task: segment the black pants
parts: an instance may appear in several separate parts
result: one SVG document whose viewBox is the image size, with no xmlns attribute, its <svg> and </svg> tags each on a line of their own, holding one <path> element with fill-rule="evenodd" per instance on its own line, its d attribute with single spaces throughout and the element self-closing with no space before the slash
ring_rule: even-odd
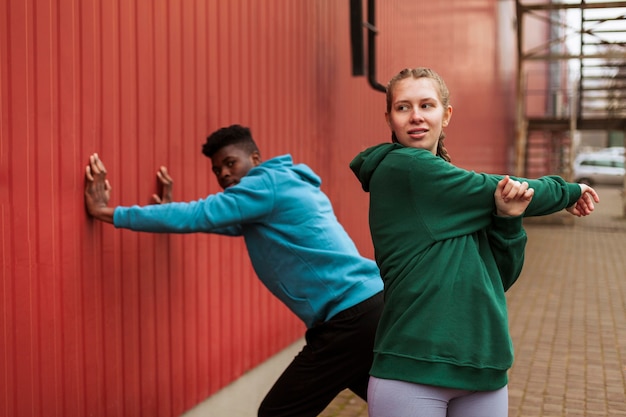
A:
<svg viewBox="0 0 626 417">
<path fill-rule="evenodd" d="M 298 354 L 276 382 L 263 401 L 258 412 L 258 417 L 317 417 L 335 397 L 347 387 L 366 401 L 368 379 L 373 357 L 373 346 L 376 329 L 383 306 L 383 297 L 382 292 L 338 314 L 326 322 L 314 326 L 306 331 L 306 344 L 302 351 Z"/>
</svg>

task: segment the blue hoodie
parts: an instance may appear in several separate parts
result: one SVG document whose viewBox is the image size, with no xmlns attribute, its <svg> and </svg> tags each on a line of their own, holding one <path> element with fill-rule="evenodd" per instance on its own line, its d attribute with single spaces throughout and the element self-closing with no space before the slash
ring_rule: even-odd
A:
<svg viewBox="0 0 626 417">
<path fill-rule="evenodd" d="M 383 285 L 375 262 L 360 255 L 354 243 L 337 220 L 328 197 L 320 189 L 321 179 L 305 164 L 294 165 L 290 155 L 283 155 L 269 160 L 251 169 L 240 183 L 221 192 L 196 201 L 147 206 L 117 207 L 114 213 L 114 227 L 147 232 L 174 233 L 186 233 L 201 232 L 244 237 L 251 261 L 257 275 L 267 288 L 276 296 L 310 328 L 316 323 L 326 321 L 338 313 L 382 291 Z"/>
</svg>

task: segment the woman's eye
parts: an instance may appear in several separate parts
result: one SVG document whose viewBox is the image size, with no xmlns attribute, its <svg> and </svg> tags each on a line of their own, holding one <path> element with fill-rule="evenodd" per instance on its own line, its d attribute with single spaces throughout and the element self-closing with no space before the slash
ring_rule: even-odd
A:
<svg viewBox="0 0 626 417">
<path fill-rule="evenodd" d="M 409 108 L 409 106 L 407 105 L 400 105 L 397 107 L 397 111 L 407 111 Z"/>
</svg>

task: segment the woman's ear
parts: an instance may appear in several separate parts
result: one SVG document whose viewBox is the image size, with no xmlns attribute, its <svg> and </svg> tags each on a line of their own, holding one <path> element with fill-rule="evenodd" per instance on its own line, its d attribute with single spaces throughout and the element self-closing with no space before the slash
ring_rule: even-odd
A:
<svg viewBox="0 0 626 417">
<path fill-rule="evenodd" d="M 391 129 L 391 127 L 390 116 L 388 112 L 385 112 L 385 118 L 386 122 Z"/>
<path fill-rule="evenodd" d="M 447 127 L 451 119 L 452 114 L 453 110 L 452 106 L 448 106 L 445 111 L 444 114 L 442 125 L 443 127 Z"/>
</svg>

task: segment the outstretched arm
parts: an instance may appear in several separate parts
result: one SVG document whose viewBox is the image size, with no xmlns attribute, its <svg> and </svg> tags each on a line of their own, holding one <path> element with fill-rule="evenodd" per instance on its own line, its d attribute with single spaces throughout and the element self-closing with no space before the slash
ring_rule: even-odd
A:
<svg viewBox="0 0 626 417">
<path fill-rule="evenodd" d="M 394 174 L 408 176 L 411 180 L 411 194 L 420 204 L 420 209 L 426 220 L 435 239 L 444 239 L 474 232 L 486 228 L 491 222 L 491 217 L 494 212 L 494 194 L 498 182 L 505 177 L 501 175 L 475 173 L 459 168 L 423 150 L 402 148 L 396 153 L 389 153 L 390 158 L 408 159 L 406 173 L 393 172 Z M 576 215 L 587 215 L 591 213 L 593 202 L 597 197 L 594 191 L 577 183 L 571 183 L 558 176 L 547 176 L 535 179 L 516 178 L 511 175 L 510 179 L 528 183 L 528 188 L 534 190 L 533 197 L 523 213 L 524 217 L 548 215 L 569 208 L 569 212 Z M 444 217 L 446 222 L 436 221 Z M 459 210 L 463 212 L 463 216 L 459 216 Z M 436 200 L 432 198 L 433 194 L 437 196 Z"/>
<path fill-rule="evenodd" d="M 160 167 L 157 177 L 161 184 L 160 195 L 153 195 L 155 205 L 125 207 L 121 206 L 109 207 L 110 196 L 112 188 L 106 177 L 107 171 L 98 154 L 94 153 L 90 157 L 85 173 L 85 186 L 84 195 L 86 212 L 94 218 L 112 224 L 119 228 L 156 233 L 182 233 L 203 232 L 234 236 L 241 236 L 241 212 L 238 208 L 240 204 L 249 207 L 249 203 L 241 203 L 241 200 L 254 201 L 258 210 L 251 215 L 259 216 L 259 208 L 271 211 L 271 206 L 258 201 L 272 193 L 254 184 L 249 188 L 242 188 L 237 192 L 232 192 L 227 195 L 220 193 L 192 202 L 172 202 L 172 193 L 173 181 L 165 167 Z"/>
<path fill-rule="evenodd" d="M 113 220 L 114 208 L 108 206 L 110 198 L 111 187 L 109 182 L 106 178 L 106 169 L 96 152 L 90 156 L 89 163 L 86 167 L 85 182 L 85 204 L 87 212 L 93 217 L 99 220 L 112 224 Z"/>
<path fill-rule="evenodd" d="M 535 189 L 535 196 L 524 213 L 524 217 L 531 216 L 540 216 L 554 213 L 563 209 L 565 209 L 572 214 L 578 216 L 586 216 L 592 213 L 594 209 L 594 202 L 599 203 L 599 198 L 596 192 L 589 186 L 582 184 L 566 182 L 562 177 L 556 176 L 545 176 L 535 179 L 513 178 L 522 181 L 527 181 L 530 185 L 530 187 Z"/>
</svg>

